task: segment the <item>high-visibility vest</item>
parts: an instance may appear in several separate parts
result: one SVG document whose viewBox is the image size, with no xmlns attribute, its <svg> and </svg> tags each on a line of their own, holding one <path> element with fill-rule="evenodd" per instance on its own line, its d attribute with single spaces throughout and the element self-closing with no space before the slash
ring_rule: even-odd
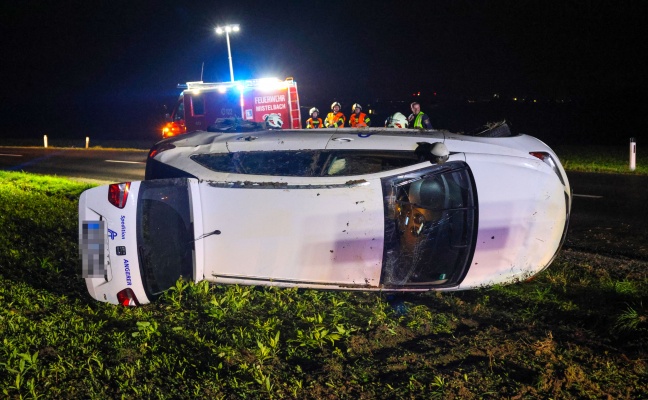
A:
<svg viewBox="0 0 648 400">
<path fill-rule="evenodd" d="M 365 113 L 359 112 L 361 113 L 357 114 L 354 113 L 350 116 L 349 121 L 349 125 L 352 127 L 366 127 L 369 125 L 370 119 Z"/>
<path fill-rule="evenodd" d="M 325 123 L 325 124 L 327 128 L 331 128 L 344 127 L 345 119 L 344 115 L 340 112 L 336 113 L 330 112 L 327 116 Z"/>
<path fill-rule="evenodd" d="M 320 118 L 312 119 L 314 118 L 309 118 L 306 122 L 306 129 L 313 129 L 322 128 L 324 127 L 322 119 Z"/>
<path fill-rule="evenodd" d="M 422 121 L 423 116 L 426 115 L 422 112 L 420 112 L 415 116 L 413 125 L 409 127 L 414 129 L 418 128 L 422 129 L 424 128 L 421 121 Z"/>
</svg>

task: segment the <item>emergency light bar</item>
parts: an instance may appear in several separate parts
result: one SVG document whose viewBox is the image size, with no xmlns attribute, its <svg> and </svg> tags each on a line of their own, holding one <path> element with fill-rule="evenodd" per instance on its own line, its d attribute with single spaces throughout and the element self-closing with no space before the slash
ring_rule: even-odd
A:
<svg viewBox="0 0 648 400">
<path fill-rule="evenodd" d="M 188 82 L 185 84 L 179 84 L 176 86 L 180 89 L 199 90 L 206 90 L 213 89 L 226 90 L 233 87 L 240 88 L 242 85 L 244 88 L 255 87 L 264 87 L 268 86 L 274 88 L 281 86 L 285 87 L 295 85 L 294 78 L 290 77 L 283 81 L 275 77 L 270 78 L 264 78 L 247 80 L 230 82 L 222 82 L 208 83 L 201 81 L 196 81 Z"/>
</svg>

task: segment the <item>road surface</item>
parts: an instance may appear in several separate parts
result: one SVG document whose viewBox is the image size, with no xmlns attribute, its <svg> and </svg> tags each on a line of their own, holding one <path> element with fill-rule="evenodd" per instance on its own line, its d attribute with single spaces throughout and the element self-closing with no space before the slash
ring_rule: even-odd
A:
<svg viewBox="0 0 648 400">
<path fill-rule="evenodd" d="M 143 150 L 112 150 L 84 149 L 39 148 L 33 147 L 0 147 L 0 169 L 77 178 L 101 182 L 118 182 L 136 180 L 140 180 L 144 178 L 145 165 L 148 152 Z"/>
</svg>

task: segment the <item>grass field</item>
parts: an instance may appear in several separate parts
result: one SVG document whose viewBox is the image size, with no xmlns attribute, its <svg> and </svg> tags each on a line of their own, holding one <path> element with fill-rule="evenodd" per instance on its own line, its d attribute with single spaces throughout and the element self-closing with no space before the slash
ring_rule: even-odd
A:
<svg viewBox="0 0 648 400">
<path fill-rule="evenodd" d="M 616 173 L 642 175 L 648 175 L 648 153 L 638 151 L 636 155 L 636 167 L 635 171 L 629 171 L 629 147 L 617 146 L 559 146 L 554 149 L 564 167 L 568 171 L 592 172 L 601 173 Z"/>
<path fill-rule="evenodd" d="M 464 399 L 493 398 L 646 398 L 648 394 L 648 264 L 642 261 L 564 249 L 552 266 L 532 282 L 469 292 L 388 296 L 376 294 L 193 284 L 180 281 L 158 303 L 135 308 L 107 305 L 90 299 L 80 274 L 77 252 L 77 198 L 88 184 L 21 173 L 0 172 L 0 302 L 0 396 L 7 398 L 356 398 L 422 398 Z"/>
</svg>

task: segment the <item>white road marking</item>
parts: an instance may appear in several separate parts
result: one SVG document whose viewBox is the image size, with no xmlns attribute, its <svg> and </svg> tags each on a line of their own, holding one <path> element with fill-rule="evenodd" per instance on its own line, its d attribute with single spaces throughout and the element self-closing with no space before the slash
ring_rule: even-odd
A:
<svg viewBox="0 0 648 400">
<path fill-rule="evenodd" d="M 573 194 L 573 197 L 593 198 L 598 199 L 603 198 L 603 196 L 593 195 L 589 195 Z"/>
<path fill-rule="evenodd" d="M 0 154 L 0 156 L 15 157 L 21 157 L 24 155 L 18 154 Z"/>
<path fill-rule="evenodd" d="M 144 164 L 144 162 L 136 162 L 130 161 L 112 160 L 105 160 L 106 162 L 117 163 L 134 164 Z"/>
</svg>

